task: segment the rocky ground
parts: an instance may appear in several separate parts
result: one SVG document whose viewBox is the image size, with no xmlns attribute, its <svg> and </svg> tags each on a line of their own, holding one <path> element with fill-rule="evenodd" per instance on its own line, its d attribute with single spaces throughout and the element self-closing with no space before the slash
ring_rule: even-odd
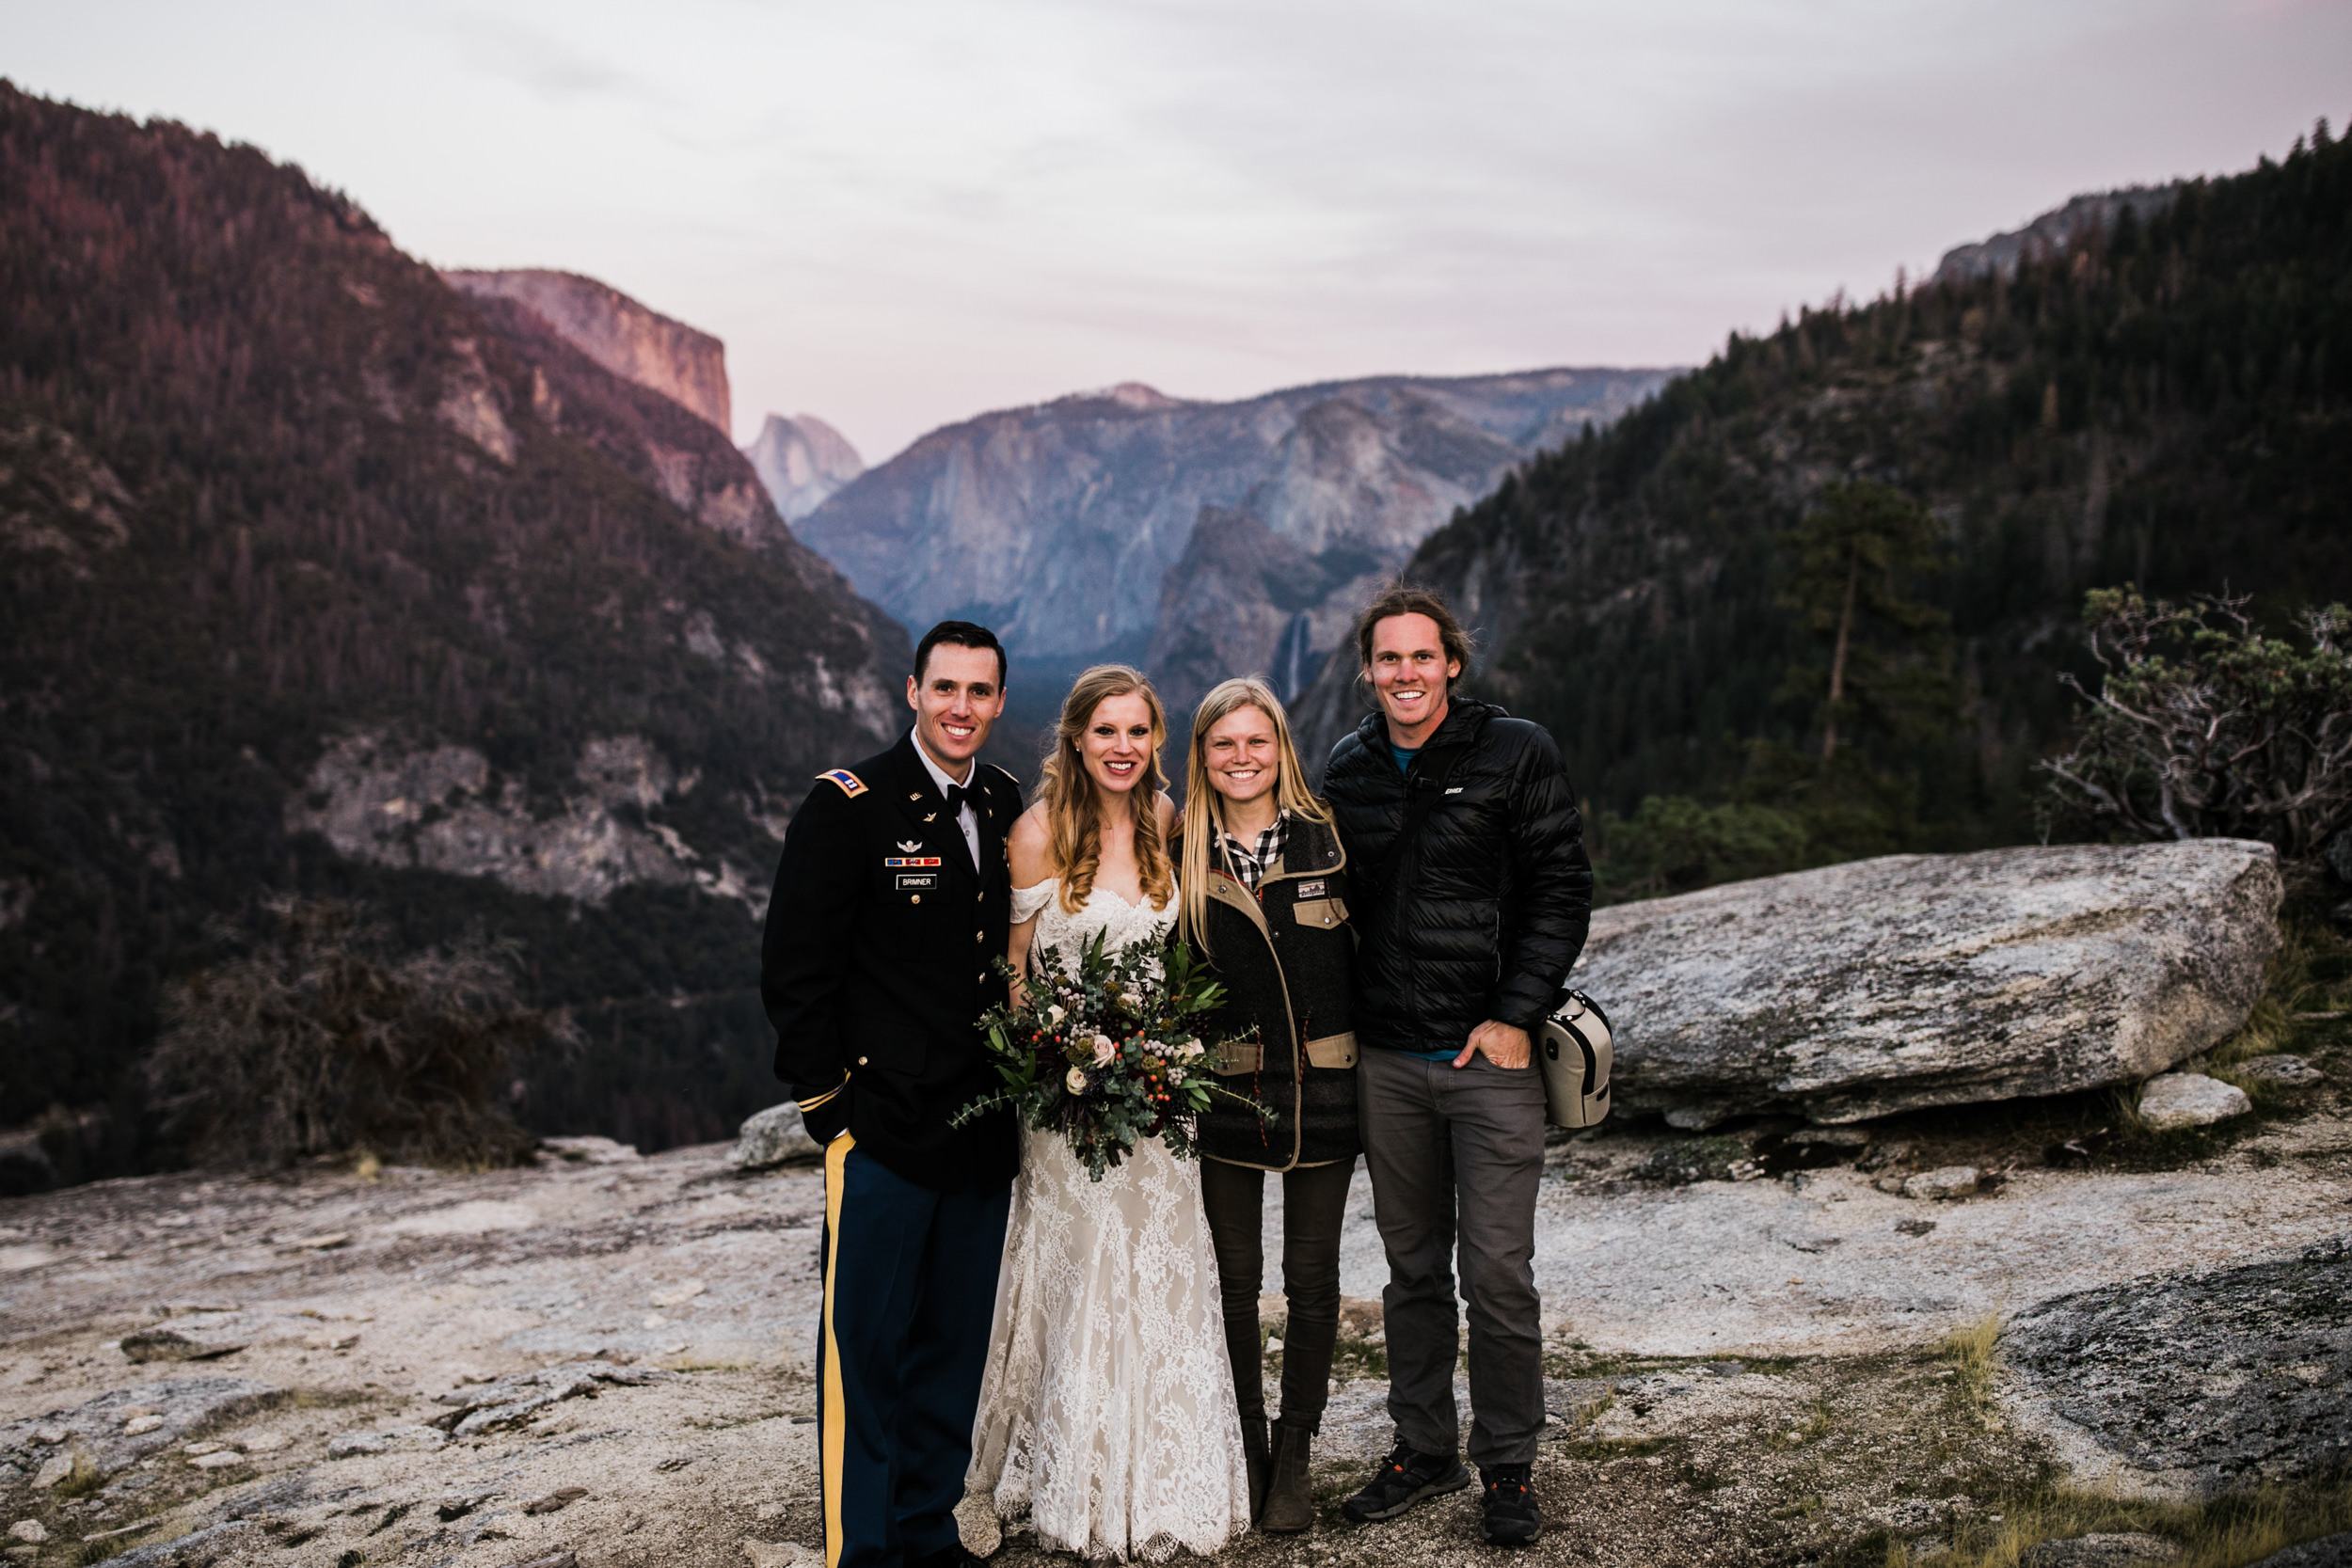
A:
<svg viewBox="0 0 2352 1568">
<path fill-rule="evenodd" d="M 1539 1253 L 1556 1419 L 1536 1475 L 1550 1528 L 1525 1561 L 1642 1564 L 1928 1561 L 1940 1547 L 1979 1552 L 2051 1512 L 2060 1464 L 2117 1493 L 2182 1498 L 2271 1481 L 2291 1486 L 2306 1510 L 2352 1439 L 2352 1319 L 2341 1239 L 2352 1234 L 2352 1132 L 2337 1057 L 2318 1076 L 2224 1127 L 2165 1136 L 2115 1129 L 2098 1100 L 1913 1116 L 1840 1145 L 1772 1122 L 1699 1139 L 1651 1125 L 1583 1134 L 1552 1147 Z M 644 1159 L 583 1139 L 532 1169 L 459 1175 L 402 1168 L 308 1170 L 278 1180 L 183 1175 L 111 1182 L 0 1203 L 0 1485 L 13 1559 L 29 1563 L 778 1564 L 818 1540 L 810 1370 L 820 1192 L 813 1168 L 739 1174 L 717 1145 Z M 1360 1299 L 1319 1456 L 1327 1524 L 1304 1539 L 1248 1538 L 1227 1556 L 1247 1565 L 1484 1560 L 1470 1492 L 1368 1530 L 1340 1524 L 1336 1504 L 1387 1443 L 1377 1308 Z M 1349 1296 L 1376 1298 L 1380 1260 L 1360 1177 L 1343 1267 Z M 1016 1529 L 997 1560 L 1014 1568 L 1053 1559 Z M 2214 1332 L 2286 1348 L 2266 1355 L 2194 1346 Z M 2185 1532 L 2198 1504 L 2133 1516 Z M 2019 1323 L 1995 1352 L 1991 1320 Z"/>
</svg>

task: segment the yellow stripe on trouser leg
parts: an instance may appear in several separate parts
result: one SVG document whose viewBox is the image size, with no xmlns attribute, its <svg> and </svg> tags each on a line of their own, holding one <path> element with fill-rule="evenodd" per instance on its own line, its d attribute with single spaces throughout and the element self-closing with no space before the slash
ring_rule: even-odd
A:
<svg viewBox="0 0 2352 1568">
<path fill-rule="evenodd" d="M 834 1314 L 846 1160 L 855 1139 L 844 1132 L 828 1145 L 825 1155 L 825 1183 L 827 1256 L 825 1262 L 821 1332 L 824 1368 L 820 1394 L 820 1457 L 826 1568 L 837 1568 L 845 1546 L 841 1512 L 847 1418 Z"/>
</svg>

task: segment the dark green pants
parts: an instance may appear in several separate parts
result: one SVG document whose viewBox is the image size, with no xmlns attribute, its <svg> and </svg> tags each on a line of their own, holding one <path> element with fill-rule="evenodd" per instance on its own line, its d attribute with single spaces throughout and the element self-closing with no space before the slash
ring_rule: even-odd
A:
<svg viewBox="0 0 2352 1568">
<path fill-rule="evenodd" d="M 1291 1426 L 1317 1431 L 1327 1399 L 1340 1307 L 1339 1270 L 1341 1235 L 1355 1160 L 1279 1172 L 1284 1207 L 1282 1268 L 1288 1318 L 1284 1333 L 1280 1418 Z M 1201 1164 L 1203 1202 L 1218 1266 L 1224 1320 L 1240 1415 L 1246 1422 L 1265 1419 L 1258 1306 L 1263 1277 L 1263 1170 L 1206 1159 Z"/>
</svg>

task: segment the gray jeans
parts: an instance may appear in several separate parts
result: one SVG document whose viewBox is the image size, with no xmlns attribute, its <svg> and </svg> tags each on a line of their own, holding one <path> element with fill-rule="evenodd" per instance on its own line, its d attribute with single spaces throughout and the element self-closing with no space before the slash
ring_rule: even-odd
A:
<svg viewBox="0 0 2352 1568">
<path fill-rule="evenodd" d="M 1477 1465 L 1533 1463 L 1544 1418 L 1539 1302 L 1532 1269 L 1534 1214 L 1544 1152 L 1545 1098 L 1538 1069 L 1503 1070 L 1480 1054 L 1464 1068 L 1368 1048 L 1359 1065 L 1359 1122 L 1391 1279 L 1383 1294 L 1391 1386 L 1389 1408 L 1401 1439 L 1420 1451 L 1446 1457 L 1461 1447 L 1453 1383 L 1458 1350 L 1454 1259 L 1458 1246 L 1461 1296 L 1469 1310 L 1469 1376 L 1472 1418 L 1467 1456 Z"/>
</svg>

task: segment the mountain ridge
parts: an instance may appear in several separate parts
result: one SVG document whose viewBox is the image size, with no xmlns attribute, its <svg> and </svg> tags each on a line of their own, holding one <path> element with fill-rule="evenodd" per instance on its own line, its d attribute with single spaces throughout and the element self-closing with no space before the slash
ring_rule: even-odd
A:
<svg viewBox="0 0 2352 1568">
<path fill-rule="evenodd" d="M 1664 381 L 1665 371 L 1561 368 L 1464 377 L 1371 376 L 1322 381 L 1229 402 L 1180 401 L 1136 382 L 984 414 L 937 429 L 847 485 L 800 524 L 800 535 L 912 627 L 954 615 L 992 624 L 1030 678 L 1047 680 L 1097 658 L 1150 659 L 1170 703 L 1184 707 L 1221 674 L 1267 667 L 1285 630 L 1305 626 L 1319 659 L 1336 624 L 1324 602 L 1400 565 L 1419 540 L 1545 442 L 1616 418 Z M 1270 615 L 1278 594 L 1246 568 L 1223 572 L 1237 594 L 1230 625 L 1204 637 L 1171 576 L 1207 513 L 1244 513 L 1324 564 L 1324 598 Z"/>
<path fill-rule="evenodd" d="M 1958 245 L 1946 252 L 1929 282 L 1963 283 L 1992 270 L 2012 277 L 2021 260 L 2062 252 L 2076 242 L 2111 228 L 2129 207 L 2143 223 L 2171 205 L 2185 182 L 2175 182 L 2158 186 L 2133 186 L 2077 196 L 2012 230 L 1995 232 L 1985 239 Z"/>
</svg>

